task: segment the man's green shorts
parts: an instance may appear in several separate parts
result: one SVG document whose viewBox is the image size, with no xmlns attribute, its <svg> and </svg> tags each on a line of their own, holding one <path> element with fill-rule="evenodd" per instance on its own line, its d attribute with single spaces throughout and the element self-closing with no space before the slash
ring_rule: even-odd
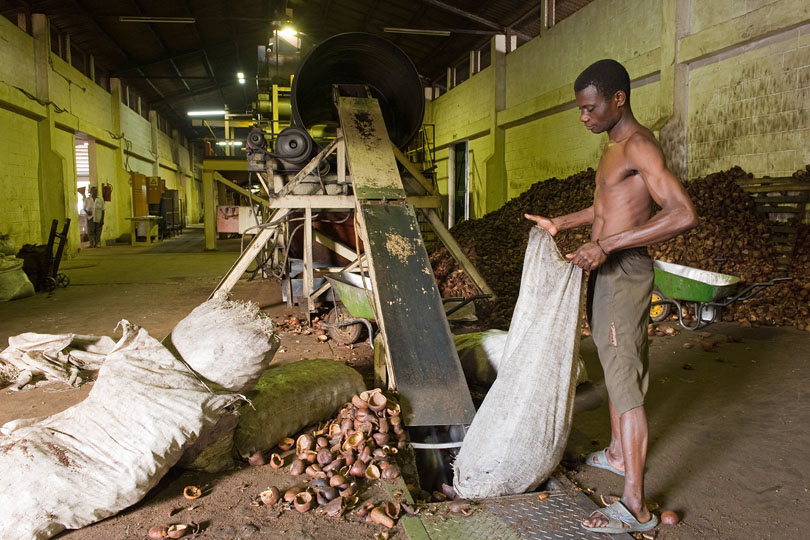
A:
<svg viewBox="0 0 810 540">
<path fill-rule="evenodd" d="M 646 248 L 634 248 L 611 253 L 604 264 L 590 274 L 587 305 L 588 319 L 604 372 L 607 390 L 616 412 L 620 415 L 643 404 L 648 385 L 648 321 L 651 295 L 654 277 L 653 264 Z"/>
</svg>

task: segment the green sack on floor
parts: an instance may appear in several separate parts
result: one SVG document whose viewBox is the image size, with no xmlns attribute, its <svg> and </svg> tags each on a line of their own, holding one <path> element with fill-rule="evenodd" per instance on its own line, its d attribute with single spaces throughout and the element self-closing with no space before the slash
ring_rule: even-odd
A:
<svg viewBox="0 0 810 540">
<path fill-rule="evenodd" d="M 239 423 L 234 436 L 234 448 L 239 456 L 246 458 L 257 451 L 269 451 L 283 437 L 294 435 L 307 426 L 330 418 L 357 393 L 365 390 L 362 376 L 352 368 L 330 359 L 312 359 L 285 364 L 267 369 L 253 390 L 247 396 L 252 405 L 241 406 Z"/>
<path fill-rule="evenodd" d="M 4 302 L 35 295 L 35 288 L 22 269 L 23 265 L 23 260 L 7 256 L 0 256 L 0 301 Z"/>
</svg>

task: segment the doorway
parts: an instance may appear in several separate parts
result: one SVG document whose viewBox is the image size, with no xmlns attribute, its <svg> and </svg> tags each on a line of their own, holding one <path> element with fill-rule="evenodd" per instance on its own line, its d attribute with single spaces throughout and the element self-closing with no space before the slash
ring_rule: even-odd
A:
<svg viewBox="0 0 810 540">
<path fill-rule="evenodd" d="M 470 215 L 469 170 L 469 154 L 467 141 L 461 141 L 450 146 L 450 153 L 448 183 L 448 228 L 460 222 L 469 219 Z"/>
<path fill-rule="evenodd" d="M 91 137 L 78 131 L 75 135 L 74 148 L 74 153 L 76 177 L 76 208 L 79 219 L 79 232 L 81 240 L 81 247 L 89 247 L 87 220 L 87 214 L 85 208 L 85 198 L 90 196 L 90 186 L 98 186 L 95 153 L 96 155 L 95 140 Z"/>
</svg>

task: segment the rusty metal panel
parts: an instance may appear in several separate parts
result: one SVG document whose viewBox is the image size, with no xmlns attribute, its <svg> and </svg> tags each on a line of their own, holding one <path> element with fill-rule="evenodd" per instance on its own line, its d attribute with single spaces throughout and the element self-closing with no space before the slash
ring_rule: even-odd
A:
<svg viewBox="0 0 810 540">
<path fill-rule="evenodd" d="M 407 204 L 387 204 L 359 201 L 358 208 L 371 268 L 370 274 L 377 303 L 378 323 L 385 338 L 389 361 L 389 375 L 400 396 L 406 426 L 466 424 L 471 423 L 475 411 L 444 311 L 440 295 L 418 226 L 413 208 Z"/>
<path fill-rule="evenodd" d="M 338 101 L 338 109 L 341 127 L 346 145 L 347 159 L 355 194 L 358 199 L 402 199 L 406 197 L 380 107 L 376 99 L 366 98 L 340 97 Z"/>
</svg>

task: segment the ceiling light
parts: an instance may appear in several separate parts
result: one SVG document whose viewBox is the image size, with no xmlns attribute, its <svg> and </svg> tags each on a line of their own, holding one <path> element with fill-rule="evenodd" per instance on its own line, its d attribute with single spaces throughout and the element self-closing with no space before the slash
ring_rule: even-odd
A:
<svg viewBox="0 0 810 540">
<path fill-rule="evenodd" d="M 223 116 L 226 114 L 226 110 L 203 110 L 201 111 L 188 111 L 187 114 L 189 116 L 199 116 L 210 117 Z"/>
<path fill-rule="evenodd" d="M 238 82 L 241 84 L 245 84 L 245 76 L 243 72 L 238 72 L 237 74 Z"/>
<path fill-rule="evenodd" d="M 296 36 L 297 35 L 297 31 L 291 26 L 286 26 L 277 32 L 279 36 L 286 38 L 291 38 Z"/>
<path fill-rule="evenodd" d="M 219 146 L 233 146 L 240 145 L 244 142 L 240 141 L 218 141 L 216 144 Z"/>
<path fill-rule="evenodd" d="M 190 17 L 159 17 L 137 16 L 119 16 L 119 22 L 149 23 L 164 23 L 187 24 L 192 24 L 196 23 L 196 18 Z"/>
</svg>

